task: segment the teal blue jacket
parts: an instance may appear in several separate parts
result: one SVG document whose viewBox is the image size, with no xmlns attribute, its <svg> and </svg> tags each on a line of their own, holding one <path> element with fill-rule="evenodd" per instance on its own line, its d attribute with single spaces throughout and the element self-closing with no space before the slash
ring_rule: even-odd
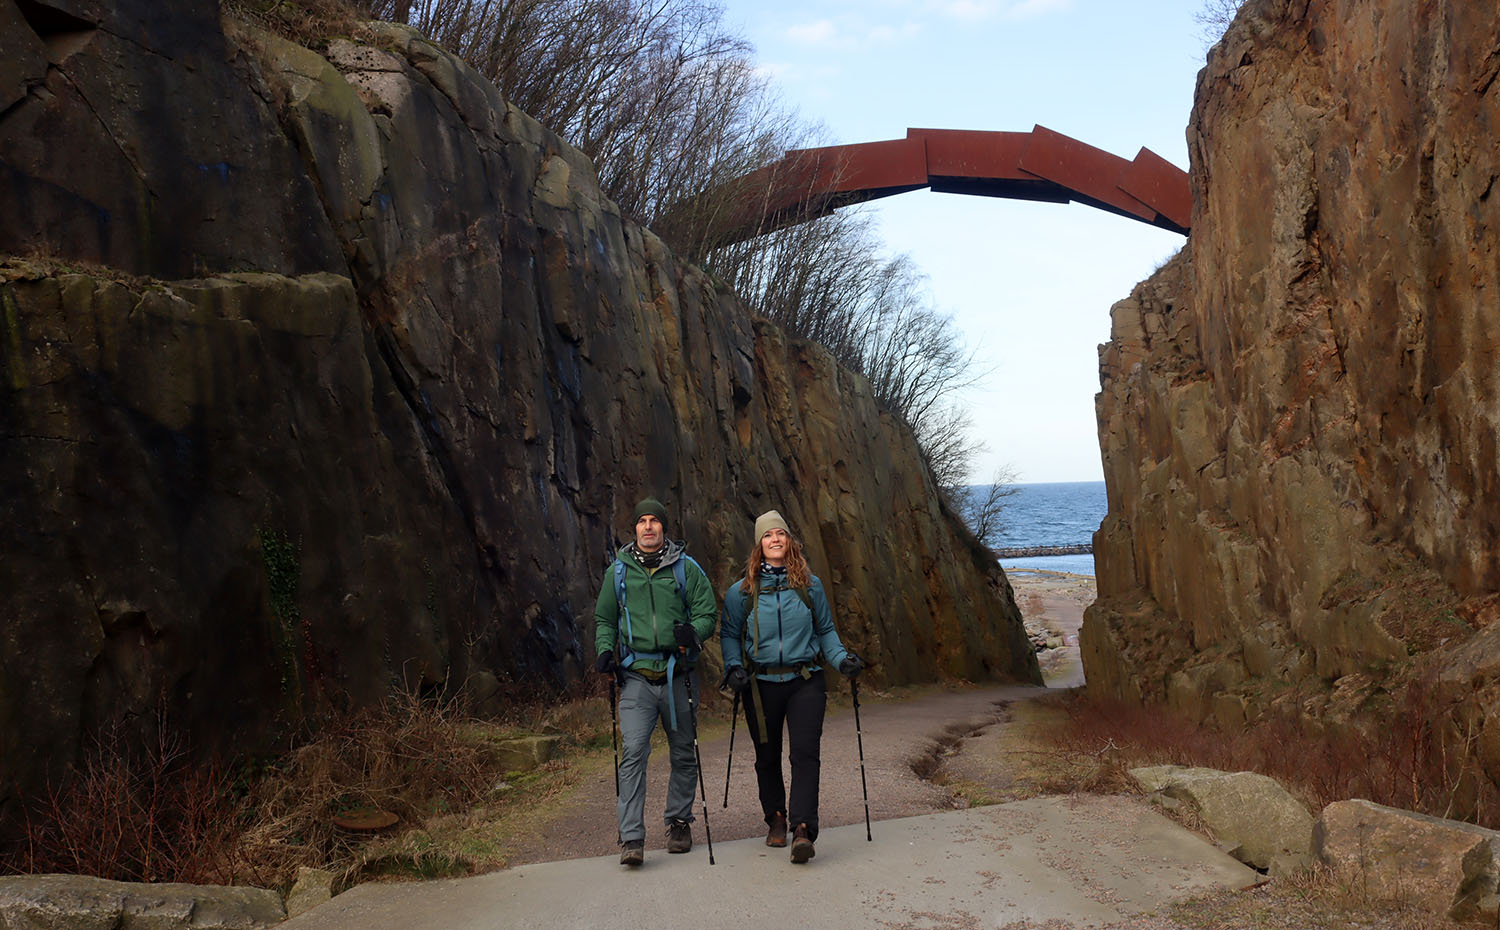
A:
<svg viewBox="0 0 1500 930">
<path fill-rule="evenodd" d="M 740 664 L 755 669 L 784 668 L 806 665 L 812 671 L 826 664 L 836 668 L 848 654 L 835 629 L 822 581 L 813 575 L 808 592 L 811 610 L 796 591 L 786 585 L 784 578 L 762 573 L 756 603 L 752 604 L 744 578 L 735 583 L 725 594 L 725 612 L 721 635 L 721 644 L 726 670 Z M 756 677 L 770 681 L 787 681 L 797 676 L 795 671 L 769 672 L 757 671 Z"/>
</svg>

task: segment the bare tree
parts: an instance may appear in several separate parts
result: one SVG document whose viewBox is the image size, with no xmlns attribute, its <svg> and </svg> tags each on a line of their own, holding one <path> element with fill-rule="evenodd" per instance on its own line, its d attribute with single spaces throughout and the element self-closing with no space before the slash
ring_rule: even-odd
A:
<svg viewBox="0 0 1500 930">
<path fill-rule="evenodd" d="M 373 16 L 405 21 L 460 56 L 491 80 L 513 104 L 572 142 L 596 163 L 604 191 L 631 217 L 649 224 L 664 206 L 704 188 L 711 180 L 758 167 L 744 158 L 761 128 L 755 124 L 764 83 L 754 70 L 748 43 L 723 28 L 721 9 L 709 0 L 366 0 Z"/>
<path fill-rule="evenodd" d="M 1206 49 L 1216 44 L 1224 35 L 1246 0 L 1203 0 L 1203 4 L 1198 11 L 1194 13 L 1194 21 L 1200 28 L 1200 34 Z"/>
<path fill-rule="evenodd" d="M 1019 491 L 1015 485 L 1017 476 L 1014 467 L 1008 464 L 995 469 L 989 484 L 966 488 L 960 504 L 960 513 L 975 536 L 988 547 L 995 548 L 1003 528 L 1003 513 L 1007 500 Z"/>
</svg>

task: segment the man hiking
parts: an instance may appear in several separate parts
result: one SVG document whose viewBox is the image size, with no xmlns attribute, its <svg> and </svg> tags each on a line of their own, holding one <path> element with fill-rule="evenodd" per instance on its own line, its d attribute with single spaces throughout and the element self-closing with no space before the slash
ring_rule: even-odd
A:
<svg viewBox="0 0 1500 930">
<path fill-rule="evenodd" d="M 618 767 L 618 819 L 622 865 L 639 866 L 644 862 L 644 817 L 646 766 L 656 723 L 660 720 L 667 734 L 671 767 L 665 812 L 668 853 L 684 853 L 692 849 L 692 804 L 699 784 L 689 690 L 701 643 L 714 632 L 717 609 L 711 583 L 696 562 L 686 555 L 682 544 L 666 538 L 666 509 L 659 500 L 646 497 L 634 510 L 634 540 L 622 547 L 605 574 L 595 608 L 597 671 L 616 676 L 621 688 L 617 707 L 623 752 Z"/>
</svg>

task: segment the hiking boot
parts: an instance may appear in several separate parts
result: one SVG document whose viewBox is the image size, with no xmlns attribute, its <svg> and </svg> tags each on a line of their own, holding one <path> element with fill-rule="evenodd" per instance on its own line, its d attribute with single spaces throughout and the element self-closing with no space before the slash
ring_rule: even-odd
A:
<svg viewBox="0 0 1500 930">
<path fill-rule="evenodd" d="M 787 833 L 788 825 L 786 816 L 778 811 L 773 816 L 765 842 L 767 846 L 780 848 L 787 846 Z"/>
<path fill-rule="evenodd" d="M 667 849 L 668 853 L 686 853 L 692 849 L 692 835 L 689 821 L 674 818 L 668 825 L 668 836 Z"/>
<path fill-rule="evenodd" d="M 631 840 L 621 843 L 621 849 L 620 864 L 630 866 L 639 866 L 643 864 L 644 858 L 644 840 Z"/>
<path fill-rule="evenodd" d="M 797 826 L 791 846 L 791 861 L 796 864 L 803 864 L 815 856 L 815 850 L 813 842 L 809 837 L 808 827 L 804 823 Z"/>
</svg>

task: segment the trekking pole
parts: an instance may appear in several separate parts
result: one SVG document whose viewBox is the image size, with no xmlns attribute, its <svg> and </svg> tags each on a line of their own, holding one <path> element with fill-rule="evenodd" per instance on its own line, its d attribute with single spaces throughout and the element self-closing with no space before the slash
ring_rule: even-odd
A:
<svg viewBox="0 0 1500 930">
<path fill-rule="evenodd" d="M 609 688 L 609 697 L 612 726 L 611 733 L 614 756 L 614 765 L 617 809 L 620 797 L 619 774 L 619 757 L 616 689 L 618 678 L 618 674 L 611 674 Z M 619 829 L 617 817 L 617 845 L 623 842 L 622 835 Z"/>
<path fill-rule="evenodd" d="M 723 808 L 727 809 L 727 805 L 729 793 L 730 773 L 732 769 L 732 757 L 737 716 L 740 699 L 740 694 L 737 690 L 733 695 L 731 718 L 731 731 L 726 768 L 725 791 L 724 795 Z"/>
<path fill-rule="evenodd" d="M 710 865 L 715 865 L 708 814 L 708 809 L 701 757 L 699 749 L 697 725 L 696 721 L 695 684 L 695 675 L 690 671 L 687 677 L 687 687 L 693 735 L 693 747 L 698 770 L 698 777 L 703 806 L 705 834 L 709 855 Z"/>
<path fill-rule="evenodd" d="M 867 832 L 867 841 L 872 841 L 870 826 L 869 804 L 862 744 L 862 732 L 860 724 L 857 676 L 850 678 L 851 690 L 854 710 L 861 775 L 861 780 Z"/>
</svg>

